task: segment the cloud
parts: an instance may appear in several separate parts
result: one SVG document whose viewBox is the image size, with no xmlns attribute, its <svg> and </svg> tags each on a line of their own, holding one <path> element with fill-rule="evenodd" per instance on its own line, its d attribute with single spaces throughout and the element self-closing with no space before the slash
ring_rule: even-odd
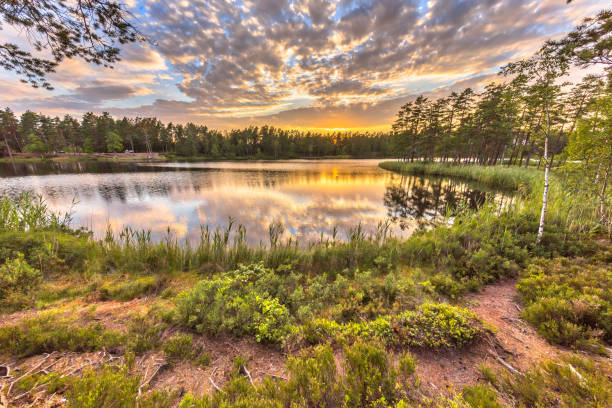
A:
<svg viewBox="0 0 612 408">
<path fill-rule="evenodd" d="M 39 109 L 58 109 L 61 104 L 76 111 L 102 109 L 118 114 L 160 115 L 164 120 L 189 121 L 226 128 L 268 120 L 282 126 L 360 127 L 388 125 L 400 103 L 421 92 L 439 94 L 450 90 L 450 84 L 482 86 L 503 63 L 532 54 L 547 38 L 561 35 L 599 6 L 597 0 L 587 0 L 570 4 L 556 0 L 302 0 L 138 0 L 131 1 L 140 30 L 151 38 L 151 44 L 131 44 L 123 49 L 121 62 L 112 71 L 90 66 L 79 60 L 65 62 L 51 78 L 62 90 L 51 97 L 29 98 Z M 27 105 L 27 98 L 22 98 L 19 106 Z M 8 103 L 16 98 L 2 97 Z"/>
</svg>

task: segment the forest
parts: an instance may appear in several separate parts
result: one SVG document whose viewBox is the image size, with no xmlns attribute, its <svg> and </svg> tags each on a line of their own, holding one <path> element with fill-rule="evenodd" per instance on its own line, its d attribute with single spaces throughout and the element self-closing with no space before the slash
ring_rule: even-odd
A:
<svg viewBox="0 0 612 408">
<path fill-rule="evenodd" d="M 18 118 L 7 108 L 0 112 L 0 128 L 5 142 L 0 148 L 4 155 L 14 152 L 47 155 L 61 153 L 115 153 L 127 150 L 135 152 L 154 152 L 184 157 L 225 158 L 258 158 L 277 159 L 337 156 L 370 157 L 389 157 L 392 151 L 390 133 L 338 132 L 327 134 L 306 131 L 286 130 L 270 126 L 255 126 L 223 132 L 191 123 L 165 125 L 155 118 L 142 118 L 114 120 L 107 112 L 99 115 L 90 112 L 83 115 L 81 121 L 66 114 L 62 120 L 27 111 Z"/>
</svg>

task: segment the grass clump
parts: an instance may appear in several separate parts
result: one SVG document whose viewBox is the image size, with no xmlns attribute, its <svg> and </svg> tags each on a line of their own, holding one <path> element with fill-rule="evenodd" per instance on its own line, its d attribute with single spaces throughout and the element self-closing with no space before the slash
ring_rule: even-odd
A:
<svg viewBox="0 0 612 408">
<path fill-rule="evenodd" d="M 20 309 L 33 304 L 33 300 L 30 294 L 33 290 L 37 289 L 41 282 L 41 274 L 39 270 L 32 267 L 25 261 L 23 254 L 19 253 L 16 258 L 7 260 L 3 265 L 0 265 L 0 310 L 5 311 L 12 311 Z"/>
<path fill-rule="evenodd" d="M 573 356 L 568 356 L 558 360 L 552 360 L 541 363 L 523 376 L 512 376 L 506 375 L 501 385 L 503 392 L 508 394 L 517 402 L 517 406 L 532 407 L 557 407 L 562 408 L 579 407 L 600 408 L 612 406 L 612 380 L 609 374 L 612 369 L 612 364 L 608 361 L 603 360 L 598 362 Z"/>
<path fill-rule="evenodd" d="M 98 290 L 98 296 L 100 300 L 114 300 L 127 301 L 145 295 L 149 295 L 157 293 L 164 287 L 165 280 L 162 276 L 142 276 L 119 282 L 105 282 Z"/>
<path fill-rule="evenodd" d="M 612 269 L 609 264 L 581 258 L 572 260 L 564 258 L 550 260 L 538 260 L 529 265 L 519 282 L 517 287 L 525 304 L 522 316 L 537 328 L 538 332 L 550 342 L 567 346 L 602 351 L 602 344 L 612 342 Z"/>
<path fill-rule="evenodd" d="M 193 337 L 188 334 L 181 334 L 179 333 L 169 338 L 163 343 L 162 348 L 167 358 L 172 361 L 190 361 L 199 366 L 206 367 L 210 364 L 210 355 L 202 350 L 202 346 L 193 342 Z"/>
<path fill-rule="evenodd" d="M 64 351 L 85 352 L 99 350 L 103 348 L 114 349 L 123 343 L 125 337 L 121 333 L 104 329 L 101 324 L 92 324 L 83 327 L 76 324 L 67 319 L 52 313 L 45 313 L 40 316 L 23 320 L 16 324 L 0 327 L 0 350 L 18 356 L 23 357 L 56 351 Z"/>
</svg>

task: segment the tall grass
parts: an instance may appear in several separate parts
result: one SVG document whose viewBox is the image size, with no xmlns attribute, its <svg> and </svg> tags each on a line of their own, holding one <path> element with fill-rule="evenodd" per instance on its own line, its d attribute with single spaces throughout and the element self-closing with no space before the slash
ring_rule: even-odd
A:
<svg viewBox="0 0 612 408">
<path fill-rule="evenodd" d="M 0 231 L 4 230 L 9 231 L 24 231 L 50 229 L 60 229 L 65 230 L 69 228 L 72 217 L 70 211 L 63 214 L 58 214 L 51 212 L 41 196 L 35 196 L 27 192 L 14 199 L 7 197 L 3 197 L 0 201 Z"/>
<path fill-rule="evenodd" d="M 490 187 L 508 191 L 519 191 L 523 190 L 527 193 L 531 192 L 531 188 L 539 181 L 541 177 L 539 171 L 532 169 L 525 169 L 514 167 L 467 165 L 452 165 L 444 163 L 429 163 L 415 162 L 415 163 L 387 161 L 380 163 L 380 167 L 387 170 L 418 175 L 426 175 L 459 178 L 480 183 Z"/>
<path fill-rule="evenodd" d="M 505 210 L 529 216 L 539 214 L 541 208 L 544 179 L 542 171 L 515 167 L 489 166 L 417 162 L 413 163 L 388 161 L 380 163 L 380 168 L 401 173 L 459 178 L 480 183 L 489 187 L 509 191 L 517 191 L 519 195 L 518 199 Z M 546 223 L 561 226 L 569 233 L 585 233 L 590 234 L 605 233 L 612 236 L 612 226 L 608 224 L 603 224 L 598 211 L 598 203 L 596 199 L 567 188 L 565 178 L 562 173 L 555 172 L 551 174 Z M 486 211 L 485 207 L 480 211 Z"/>
</svg>

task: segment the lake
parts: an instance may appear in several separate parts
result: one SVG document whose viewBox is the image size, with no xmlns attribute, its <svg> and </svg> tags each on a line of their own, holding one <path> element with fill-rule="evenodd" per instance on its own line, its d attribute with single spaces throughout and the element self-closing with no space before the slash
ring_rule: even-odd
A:
<svg viewBox="0 0 612 408">
<path fill-rule="evenodd" d="M 253 245 L 269 244 L 269 228 L 270 224 L 283 225 L 283 238 L 296 237 L 302 244 L 335 235 L 344 240 L 350 230 L 360 225 L 368 233 L 373 233 L 381 222 L 388 222 L 393 236 L 406 236 L 446 214 L 447 208 L 477 208 L 488 198 L 504 201 L 506 197 L 460 181 L 399 175 L 378 168 L 379 160 L 291 160 L 287 161 L 211 162 L 185 163 L 177 162 L 145 163 L 96 162 L 68 163 L 18 163 L 15 170 L 10 164 L 0 164 L 0 196 L 15 196 L 26 190 L 41 195 L 54 212 L 72 211 L 73 226 L 89 228 L 96 237 L 103 237 L 110 227 L 116 234 L 124 227 L 150 230 L 153 239 L 158 240 L 170 234 L 173 238 L 198 243 L 203 226 L 226 228 L 230 219 L 246 228 L 248 242 Z"/>
</svg>

